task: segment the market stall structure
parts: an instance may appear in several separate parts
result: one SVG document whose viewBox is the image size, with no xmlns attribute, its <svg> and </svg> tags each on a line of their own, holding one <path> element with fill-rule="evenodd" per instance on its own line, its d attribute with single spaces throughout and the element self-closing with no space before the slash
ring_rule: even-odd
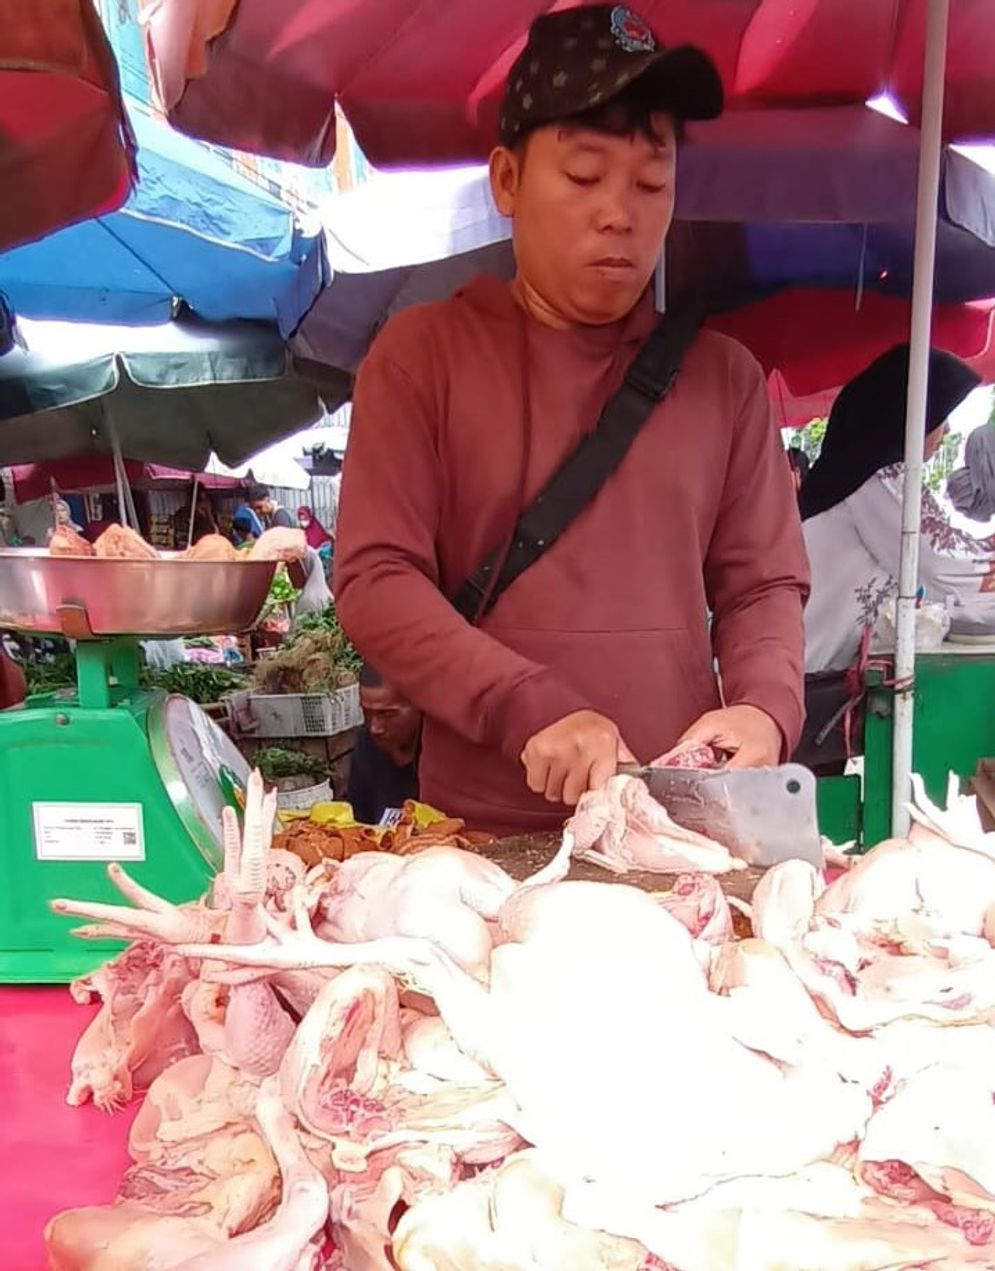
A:
<svg viewBox="0 0 995 1271">
<path fill-rule="evenodd" d="M 991 900 L 990 847 L 968 809 L 955 802 L 947 818 L 920 796 L 918 818 L 926 833 L 873 854 L 824 897 L 818 873 L 794 861 L 769 873 L 754 899 L 753 932 L 770 947 L 752 964 L 750 950 L 729 944 L 720 891 L 674 886 L 661 906 L 622 888 L 557 890 L 576 839 L 603 853 L 604 818 L 616 819 L 622 845 L 675 853 L 672 828 L 640 823 L 620 795 L 594 832 L 578 813 L 556 862 L 525 887 L 455 857 L 491 898 L 427 905 L 414 933 L 391 900 L 392 861 L 379 907 L 336 886 L 346 911 L 325 910 L 328 876 L 314 878 L 308 903 L 279 896 L 286 874 L 261 896 L 254 835 L 229 854 L 218 906 L 228 945 L 195 943 L 181 915 L 145 897 L 126 921 L 142 937 L 179 941 L 178 955 L 256 969 L 267 988 L 240 983 L 228 1000 L 222 1061 L 204 1016 L 196 1053 L 158 1080 L 134 1145 L 156 1154 L 148 1136 L 179 1077 L 184 1095 L 210 1102 L 204 1081 L 233 1070 L 252 1087 L 256 1116 L 243 1124 L 270 1144 L 287 1190 L 273 1220 L 241 1233 L 223 1223 L 186 1257 L 222 1245 L 314 1260 L 329 1216 L 346 1266 L 386 1266 L 419 1266 L 434 1258 L 496 1257 L 526 1266 L 541 1247 L 544 1265 L 595 1265 L 608 1239 L 622 1266 L 669 1264 L 720 1270 L 748 1250 L 765 1265 L 850 1266 L 856 1240 L 876 1240 L 882 1267 L 928 1255 L 939 1265 L 987 1264 L 993 1230 L 988 1165 L 965 1148 L 991 1098 L 984 1061 L 972 1071 L 961 1026 L 987 1017 L 991 950 L 983 939 Z M 272 993 L 274 976 L 345 967 L 288 1021 L 276 1014 L 266 1055 L 246 1045 L 233 1003 Z M 431 1094 L 451 1106 L 437 1051 L 418 1051 L 419 1020 L 398 1016 L 396 994 L 413 984 L 435 997 L 447 1029 L 440 1039 L 448 1061 L 458 1063 L 463 1119 L 437 1113 Z M 325 1165 L 330 1152 L 357 1150 L 365 1167 L 380 1150 L 424 1141 L 428 1132 L 450 1152 L 370 1169 L 362 1184 Z M 622 1055 L 642 1062 L 608 1117 L 590 1118 L 590 1095 Z M 504 927 L 505 952 L 447 940 L 467 910 Z M 762 21 L 735 82 L 777 94 Z M 49 1228 L 50 1248 L 73 1257 L 88 1246 L 71 1213 Z M 686 1099 L 686 1110 L 646 1101 L 662 1059 Z M 931 1078 L 919 1066 L 925 1035 L 903 1027 L 925 1016 L 937 1024 L 929 1039 L 945 1049 Z M 884 5 L 848 11 L 879 53 Z M 840 34 L 816 4 L 796 40 Z M 373 936 L 416 938 L 413 945 L 356 943 L 373 917 L 385 919 Z M 864 1139 L 853 1160 L 820 1155 L 856 1131 Z M 956 880 L 969 904 L 925 885 L 938 876 Z M 826 950 L 827 933 L 844 928 L 855 943 L 856 963 L 842 944 Z M 359 1044 L 340 1025 L 358 1015 L 372 1022 Z M 435 1196 L 419 1194 L 411 1169 L 441 1180 Z M 901 1003 L 877 982 L 894 974 L 909 988 Z M 698 1109 L 719 1100 L 708 1135 L 699 1134 Z M 213 36 L 231 19 L 231 5 L 213 6 Z M 911 943 L 881 947 L 881 922 Z M 899 73 L 912 36 L 903 25 L 896 42 Z M 920 211 L 936 205 L 927 162 Z M 691 1046 L 672 1024 L 675 1015 L 694 1021 Z M 59 911 L 105 917 L 77 898 Z M 440 117 L 426 110 L 418 143 L 423 145 Z M 490 994 L 466 974 L 467 964 L 493 982 Z M 937 153 L 936 111 L 926 110 L 933 156 Z M 252 8 L 242 4 L 234 21 L 251 30 Z M 743 1173 L 758 1181 L 750 1196 L 736 1189 Z M 474 1180 L 479 1165 L 503 1161 L 502 1169 Z M 945 1134 L 939 1147 L 927 1127 L 939 1117 Z M 882 1220 L 882 1196 L 889 1221 L 868 1238 L 866 1224 Z M 89 1214 L 102 1234 L 116 1216 Z M 476 81 L 483 102 L 496 68 Z M 678 832 L 687 861 L 703 861 Z M 922 322 L 922 276 L 913 307 Z M 742 1004 L 745 1012 L 720 1010 L 721 1000 Z M 521 1151 L 520 1133 L 541 1155 Z M 950 1171 L 972 1184 L 951 1186 Z M 272 1170 L 257 1186 L 273 1190 Z"/>
</svg>

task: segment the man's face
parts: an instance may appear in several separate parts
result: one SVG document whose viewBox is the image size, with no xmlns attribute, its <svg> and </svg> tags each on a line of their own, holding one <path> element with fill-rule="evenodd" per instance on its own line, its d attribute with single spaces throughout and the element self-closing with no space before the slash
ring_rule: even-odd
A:
<svg viewBox="0 0 995 1271">
<path fill-rule="evenodd" d="M 419 712 L 389 685 L 385 684 L 375 687 L 360 686 L 360 700 L 366 724 L 374 743 L 397 764 L 406 764 L 412 760 L 416 745 L 420 720 Z"/>
<path fill-rule="evenodd" d="M 269 516 L 273 507 L 273 501 L 267 497 L 251 502 L 252 510 L 261 518 L 265 518 Z"/>
<path fill-rule="evenodd" d="M 496 150 L 491 159 L 492 188 L 500 211 L 514 219 L 514 245 L 519 278 L 563 323 L 606 324 L 624 317 L 634 306 L 653 276 L 674 211 L 676 144 L 673 121 L 663 113 L 651 117 L 656 140 L 641 134 L 617 136 L 567 125 L 554 125 L 535 130 L 522 151 Z"/>
</svg>

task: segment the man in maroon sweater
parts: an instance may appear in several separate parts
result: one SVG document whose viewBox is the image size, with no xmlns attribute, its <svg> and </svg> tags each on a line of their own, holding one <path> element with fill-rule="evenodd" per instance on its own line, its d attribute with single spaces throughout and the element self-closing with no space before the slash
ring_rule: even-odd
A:
<svg viewBox="0 0 995 1271">
<path fill-rule="evenodd" d="M 511 286 L 482 276 L 449 301 L 409 309 L 388 323 L 359 371 L 338 524 L 335 593 L 343 624 L 363 653 L 425 714 L 420 772 L 422 798 L 479 828 L 508 833 L 554 827 L 584 790 L 602 784 L 631 755 L 648 762 L 686 738 L 721 746 L 738 766 L 774 764 L 793 750 L 802 725 L 802 610 L 809 580 L 795 499 L 760 368 L 742 345 L 703 331 L 686 354 L 674 386 L 640 431 L 617 471 L 554 545 L 507 589 L 477 626 L 462 619 L 450 600 L 492 550 L 507 541 L 518 516 L 593 426 L 656 322 L 650 284 L 673 213 L 676 150 L 682 122 L 719 114 L 723 90 L 713 64 L 699 49 L 661 49 L 645 22 L 619 5 L 563 11 L 538 19 L 508 81 L 490 181 L 499 210 L 512 219 L 517 273 Z"/>
</svg>

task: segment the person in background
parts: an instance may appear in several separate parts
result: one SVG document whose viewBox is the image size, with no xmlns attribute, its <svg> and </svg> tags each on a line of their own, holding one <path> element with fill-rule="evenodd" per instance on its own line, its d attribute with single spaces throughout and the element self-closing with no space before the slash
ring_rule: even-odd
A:
<svg viewBox="0 0 995 1271">
<path fill-rule="evenodd" d="M 257 530 L 253 522 L 258 525 L 258 518 L 246 516 L 240 508 L 233 517 L 231 539 L 235 547 L 239 549 L 251 547 L 262 531 L 261 527 Z"/>
<path fill-rule="evenodd" d="M 800 493 L 802 484 L 810 469 L 810 461 L 802 448 L 794 443 L 786 452 L 794 486 L 797 493 Z"/>
<path fill-rule="evenodd" d="M 844 671 L 855 662 L 865 628 L 873 628 L 882 605 L 897 594 L 901 541 L 903 457 L 910 347 L 905 343 L 882 355 L 842 389 L 832 408 L 820 455 L 802 484 L 799 503 L 812 574 L 811 597 L 805 612 L 807 673 Z M 923 494 L 919 578 L 926 600 L 942 604 L 951 599 L 963 607 L 967 616 L 995 613 L 995 545 L 955 530 L 927 489 Z M 948 416 L 980 382 L 974 371 L 953 355 L 935 349 L 930 352 L 926 427 L 925 458 L 931 458 L 946 437 Z"/>
<path fill-rule="evenodd" d="M 191 542 L 195 543 L 208 534 L 215 534 L 219 532 L 217 520 L 208 494 L 201 488 L 198 492 L 194 511 L 193 530 Z"/>
<path fill-rule="evenodd" d="M 253 538 L 258 538 L 263 532 L 264 526 L 262 521 L 248 502 L 242 500 L 235 509 L 233 516 L 233 525 L 235 519 L 240 518 L 248 523 Z"/>
<path fill-rule="evenodd" d="M 83 533 L 90 542 L 95 542 L 105 530 L 120 522 L 116 498 L 110 495 L 102 495 L 98 497 L 99 515 L 97 519 L 88 521 Z"/>
<path fill-rule="evenodd" d="M 357 822 L 376 826 L 388 810 L 400 810 L 406 800 L 419 798 L 417 759 L 420 744 L 421 716 L 415 707 L 369 665 L 364 665 L 360 677 L 360 698 L 364 719 L 352 756 L 347 796 Z"/>
<path fill-rule="evenodd" d="M 305 532 L 307 543 L 317 551 L 331 542 L 331 536 L 322 524 L 317 519 L 309 506 L 303 505 L 297 509 L 298 526 Z"/>
<path fill-rule="evenodd" d="M 323 612 L 332 602 L 332 595 L 328 587 L 323 562 L 314 548 L 309 546 L 301 563 L 304 575 L 304 583 L 294 604 L 292 617 L 294 622 L 304 614 Z"/>
<path fill-rule="evenodd" d="M 684 352 L 671 394 L 654 405 L 618 467 L 587 502 L 576 487 L 583 510 L 490 606 L 499 567 L 478 584 L 482 563 L 511 549 L 515 523 L 592 431 L 658 323 L 652 282 L 673 217 L 682 126 L 720 114 L 723 82 L 708 54 L 691 46 L 665 47 L 642 17 L 619 4 L 556 7 L 535 19 L 517 63 L 510 67 L 489 178 L 498 210 L 512 221 L 516 278 L 478 277 L 450 300 L 408 308 L 387 320 L 359 369 L 336 535 L 335 599 L 345 632 L 425 715 L 420 775 L 424 799 L 477 830 L 507 835 L 555 829 L 586 790 L 600 787 L 634 756 L 647 763 L 685 741 L 717 746 L 737 769 L 773 765 L 792 752 L 803 723 L 803 609 L 808 573 L 796 504 L 762 369 L 744 347 L 705 328 Z"/>
<path fill-rule="evenodd" d="M 327 581 L 330 574 L 334 545 L 333 537 L 315 516 L 313 510 L 309 506 L 303 505 L 297 509 L 298 525 L 304 531 L 308 545 L 316 551 L 321 559 Z"/>
<path fill-rule="evenodd" d="M 71 529 L 78 534 L 82 534 L 82 527 L 74 521 L 69 503 L 65 500 L 60 498 L 55 502 L 54 525 L 46 531 L 46 545 L 50 542 L 53 535 L 58 529 L 66 528 Z"/>
<path fill-rule="evenodd" d="M 248 501 L 251 508 L 262 521 L 265 528 L 283 527 L 288 528 L 293 528 L 295 523 L 289 512 L 275 501 L 269 489 L 262 485 L 256 485 L 249 490 Z"/>
<path fill-rule="evenodd" d="M 968 438 L 965 448 L 964 465 L 954 471 L 948 479 L 947 493 L 955 509 L 970 520 L 984 522 L 990 521 L 995 515 L 995 424 L 987 422 L 973 431 Z"/>
<path fill-rule="evenodd" d="M 7 710 L 19 705 L 25 700 L 27 693 L 27 681 L 23 670 L 19 664 L 9 656 L 5 649 L 0 644 L 0 710 Z"/>
</svg>

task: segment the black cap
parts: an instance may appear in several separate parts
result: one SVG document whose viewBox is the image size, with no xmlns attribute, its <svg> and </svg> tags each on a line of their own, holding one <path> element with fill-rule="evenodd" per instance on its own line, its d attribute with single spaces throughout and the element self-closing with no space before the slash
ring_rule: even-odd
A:
<svg viewBox="0 0 995 1271">
<path fill-rule="evenodd" d="M 509 72 L 500 118 L 499 134 L 502 145 L 518 144 L 532 129 L 606 105 L 637 80 L 643 80 L 651 107 L 671 114 L 679 121 L 712 119 L 722 113 L 723 85 L 714 61 L 701 49 L 687 45 L 667 49 L 660 44 L 646 20 L 622 5 L 599 4 L 559 11 L 539 17 L 532 24 L 526 46 Z"/>
</svg>

